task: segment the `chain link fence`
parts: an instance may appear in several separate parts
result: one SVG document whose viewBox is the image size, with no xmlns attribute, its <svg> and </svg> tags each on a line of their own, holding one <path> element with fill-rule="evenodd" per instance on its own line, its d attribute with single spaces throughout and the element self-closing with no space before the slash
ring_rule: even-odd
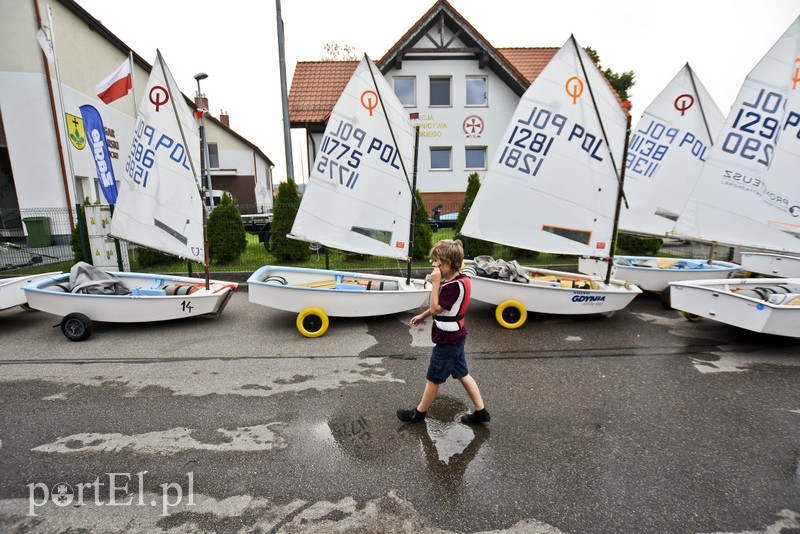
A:
<svg viewBox="0 0 800 534">
<path fill-rule="evenodd" d="M 19 210 L 0 210 L 0 275 L 28 274 L 58 270 L 67 271 L 77 261 L 83 260 L 114 270 L 174 273 L 202 273 L 202 267 L 122 241 L 117 241 L 106 236 L 111 215 L 107 206 L 87 206 L 72 208 L 43 208 Z M 291 222 L 281 225 L 268 214 L 259 214 L 255 205 L 239 205 L 246 244 L 240 256 L 234 260 L 211 263 L 211 271 L 215 273 L 235 272 L 250 273 L 267 264 L 287 264 L 304 267 L 356 271 L 374 271 L 400 275 L 406 272 L 408 265 L 403 261 L 374 256 L 366 256 L 304 243 L 298 246 L 305 247 L 301 259 L 283 260 L 276 252 L 272 234 L 273 227 L 290 228 Z M 454 238 L 461 202 L 431 202 L 424 207 L 431 245 L 441 239 Z M 545 254 L 525 254 L 518 250 L 491 243 L 489 250 L 495 258 L 518 259 L 520 263 L 563 267 L 577 264 L 577 257 Z M 666 239 L 659 254 L 677 257 L 708 258 L 712 252 L 709 244 Z M 414 275 L 428 270 L 427 249 L 422 249 L 421 257 L 413 262 Z M 715 259 L 736 260 L 733 248 L 719 246 L 714 251 Z M 478 248 L 471 240 L 464 239 L 468 257 L 472 256 L 470 247 Z M 231 229 L 231 241 L 243 230 Z M 487 248 L 481 247 L 480 253 L 485 253 Z"/>
</svg>

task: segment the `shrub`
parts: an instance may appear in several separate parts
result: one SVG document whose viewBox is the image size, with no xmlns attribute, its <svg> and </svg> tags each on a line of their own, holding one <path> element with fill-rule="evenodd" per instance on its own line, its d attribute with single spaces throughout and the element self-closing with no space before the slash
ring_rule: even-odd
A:
<svg viewBox="0 0 800 534">
<path fill-rule="evenodd" d="M 468 183 L 465 200 L 459 211 L 455 228 L 455 232 L 463 242 L 465 250 L 465 256 L 471 258 L 481 255 L 494 255 L 494 243 L 459 235 L 470 207 L 473 203 L 477 195 L 480 188 L 480 176 L 476 173 L 471 173 L 468 177 Z"/>
<path fill-rule="evenodd" d="M 648 256 L 656 255 L 663 245 L 663 241 L 659 238 L 638 236 L 621 232 L 617 235 L 616 254 L 622 254 Z"/>
<path fill-rule="evenodd" d="M 300 199 L 296 184 L 291 180 L 282 182 L 279 186 L 274 205 L 272 227 L 270 242 L 270 250 L 279 262 L 295 262 L 307 260 L 310 256 L 310 251 L 307 243 L 286 238 L 290 232 L 300 204 Z"/>
<path fill-rule="evenodd" d="M 240 212 L 229 193 L 225 192 L 222 196 L 220 203 L 213 209 L 208 218 L 208 235 L 209 257 L 211 261 L 218 263 L 235 261 L 239 259 L 246 248 L 247 243 L 246 234 Z"/>
<path fill-rule="evenodd" d="M 535 259 L 540 255 L 539 251 L 533 251 L 531 250 L 512 247 L 505 247 L 505 251 L 508 255 L 508 259 Z"/>
<path fill-rule="evenodd" d="M 82 206 L 77 206 L 77 222 L 76 227 L 72 230 L 70 238 L 70 243 L 74 256 L 75 261 L 84 261 L 90 264 L 93 264 L 91 251 L 88 238 L 88 231 L 86 228 L 86 223 L 84 211 Z M 83 238 L 83 247 L 81 243 L 81 233 Z"/>
<path fill-rule="evenodd" d="M 177 257 L 154 250 L 143 247 L 139 247 L 135 249 L 135 261 L 139 268 L 146 268 L 154 265 L 163 264 L 167 264 L 179 261 Z"/>
<path fill-rule="evenodd" d="M 432 246 L 433 233 L 427 222 L 427 212 L 419 190 L 414 191 L 417 204 L 417 208 L 415 212 L 414 231 L 414 241 L 412 257 L 417 260 L 424 259 L 428 254 Z"/>
</svg>

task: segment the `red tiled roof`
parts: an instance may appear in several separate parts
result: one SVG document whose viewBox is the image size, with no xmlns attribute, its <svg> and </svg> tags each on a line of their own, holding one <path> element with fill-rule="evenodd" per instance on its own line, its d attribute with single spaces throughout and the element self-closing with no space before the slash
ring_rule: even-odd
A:
<svg viewBox="0 0 800 534">
<path fill-rule="evenodd" d="M 295 69 L 288 98 L 290 122 L 294 125 L 321 123 L 327 119 L 332 109 L 348 82 L 359 62 L 355 61 L 311 61 L 307 62 L 298 62 Z M 531 83 L 560 48 L 498 48 L 497 50 Z"/>
<path fill-rule="evenodd" d="M 525 77 L 529 84 L 534 80 L 560 49 L 556 47 L 549 48 L 543 47 L 541 48 L 496 48 L 506 59 L 510 63 Z"/>
<path fill-rule="evenodd" d="M 360 61 L 313 61 L 311 62 L 298 62 L 295 69 L 288 98 L 288 104 L 291 124 L 323 123 L 328 117 Z"/>
</svg>

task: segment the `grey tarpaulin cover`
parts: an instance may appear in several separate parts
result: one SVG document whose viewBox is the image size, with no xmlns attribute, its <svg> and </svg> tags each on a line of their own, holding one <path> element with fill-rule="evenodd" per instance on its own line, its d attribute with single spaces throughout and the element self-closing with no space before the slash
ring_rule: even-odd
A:
<svg viewBox="0 0 800 534">
<path fill-rule="evenodd" d="M 498 279 L 524 283 L 529 283 L 530 278 L 527 272 L 520 266 L 516 260 L 506 261 L 501 259 L 495 260 L 490 256 L 486 255 L 482 255 L 474 258 L 474 264 L 479 275 Z"/>
<path fill-rule="evenodd" d="M 130 294 L 130 290 L 122 283 L 120 279 L 85 262 L 78 262 L 70 270 L 70 293 L 96 294 L 123 295 Z"/>
</svg>

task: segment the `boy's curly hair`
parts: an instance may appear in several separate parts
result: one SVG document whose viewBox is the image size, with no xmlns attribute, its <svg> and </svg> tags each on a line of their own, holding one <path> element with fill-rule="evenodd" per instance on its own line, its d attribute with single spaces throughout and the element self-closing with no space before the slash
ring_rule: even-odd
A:
<svg viewBox="0 0 800 534">
<path fill-rule="evenodd" d="M 442 262 L 447 261 L 454 272 L 460 270 L 464 257 L 464 252 L 463 245 L 461 240 L 444 239 L 435 244 L 431 249 L 429 254 L 432 260 L 436 260 Z"/>
</svg>

